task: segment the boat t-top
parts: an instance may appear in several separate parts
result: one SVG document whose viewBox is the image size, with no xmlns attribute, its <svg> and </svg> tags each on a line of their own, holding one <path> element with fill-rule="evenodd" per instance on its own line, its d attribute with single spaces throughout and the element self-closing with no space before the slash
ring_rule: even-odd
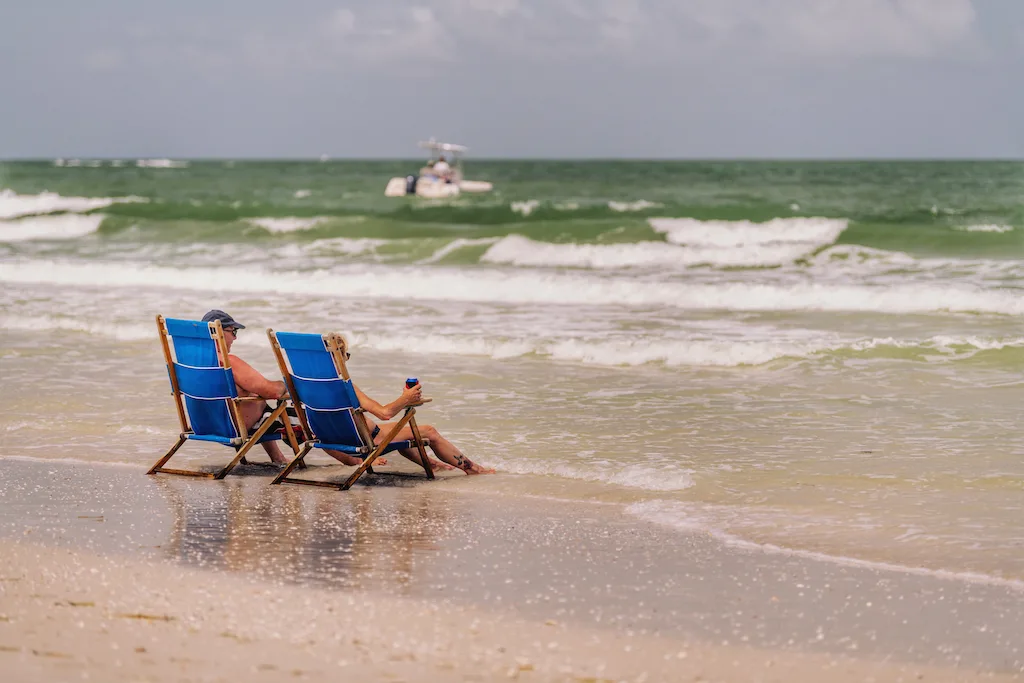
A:
<svg viewBox="0 0 1024 683">
<path fill-rule="evenodd" d="M 468 151 L 468 147 L 451 143 L 439 142 L 432 138 L 427 141 L 418 143 L 420 148 L 430 150 L 431 155 L 425 166 L 421 168 L 417 174 L 391 178 L 386 187 L 385 195 L 389 197 L 412 195 L 429 198 L 444 198 L 457 196 L 462 192 L 487 192 L 493 189 L 492 183 L 484 181 L 466 180 L 463 175 L 462 155 Z"/>
</svg>

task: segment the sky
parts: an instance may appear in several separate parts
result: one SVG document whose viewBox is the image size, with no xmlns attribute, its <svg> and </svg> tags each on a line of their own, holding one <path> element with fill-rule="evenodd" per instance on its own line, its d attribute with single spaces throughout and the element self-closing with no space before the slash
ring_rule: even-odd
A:
<svg viewBox="0 0 1024 683">
<path fill-rule="evenodd" d="M 39 0 L 0 3 L 0 158 L 141 157 L 217 158 L 418 157 L 416 142 L 431 136 L 468 145 L 474 158 L 1024 158 L 1024 0 L 355 0 L 177 0 L 173 3 L 130 0 Z"/>
</svg>

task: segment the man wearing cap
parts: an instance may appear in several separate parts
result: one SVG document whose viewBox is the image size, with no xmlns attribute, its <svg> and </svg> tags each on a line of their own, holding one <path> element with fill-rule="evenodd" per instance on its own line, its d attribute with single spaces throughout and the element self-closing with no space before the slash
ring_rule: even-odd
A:
<svg viewBox="0 0 1024 683">
<path fill-rule="evenodd" d="M 283 381 L 273 381 L 268 379 L 243 360 L 230 353 L 231 348 L 238 335 L 238 331 L 246 328 L 222 310 L 215 309 L 206 313 L 202 319 L 203 323 L 220 320 L 229 354 L 229 361 L 240 396 L 258 396 L 264 399 L 279 399 L 287 395 L 287 390 Z M 259 421 L 266 409 L 266 400 L 262 401 L 246 401 L 239 406 L 246 429 L 252 429 Z M 274 463 L 286 464 L 288 461 L 279 448 L 277 441 L 269 441 L 261 444 Z"/>
</svg>

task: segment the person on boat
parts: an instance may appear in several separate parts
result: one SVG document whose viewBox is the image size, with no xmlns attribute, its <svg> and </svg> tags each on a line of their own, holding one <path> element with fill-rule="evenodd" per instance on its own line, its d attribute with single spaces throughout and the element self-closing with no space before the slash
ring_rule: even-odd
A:
<svg viewBox="0 0 1024 683">
<path fill-rule="evenodd" d="M 366 394 L 353 383 L 354 388 L 361 407 L 365 412 L 362 416 L 375 443 L 380 443 L 383 436 L 380 426 L 365 415 L 368 413 L 381 420 L 387 421 L 392 419 L 408 406 L 418 404 L 422 398 L 421 387 L 418 383 L 412 387 L 406 387 L 398 398 L 386 405 L 380 403 Z M 441 435 L 437 429 L 431 425 L 418 425 L 421 436 L 429 441 L 429 447 L 443 463 L 430 462 L 436 468 L 439 464 L 442 469 L 458 468 L 469 474 L 494 473 L 493 469 L 483 467 L 473 462 L 460 451 L 453 443 Z M 412 428 L 407 425 L 395 435 L 394 441 L 410 440 L 414 438 Z M 414 462 L 420 464 L 417 449 L 399 449 L 402 455 Z M 342 350 L 347 360 L 350 356 L 347 339 L 342 338 Z"/>
<path fill-rule="evenodd" d="M 451 167 L 447 160 L 442 156 L 439 160 L 434 163 L 433 168 L 434 173 L 442 180 L 447 183 L 451 183 Z"/>
</svg>

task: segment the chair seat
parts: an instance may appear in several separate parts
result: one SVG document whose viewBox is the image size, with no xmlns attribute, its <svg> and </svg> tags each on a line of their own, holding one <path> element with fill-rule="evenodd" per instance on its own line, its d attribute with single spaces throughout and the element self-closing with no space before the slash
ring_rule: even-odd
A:
<svg viewBox="0 0 1024 683">
<path fill-rule="evenodd" d="M 365 448 L 342 444 L 328 444 L 315 442 L 312 447 L 323 449 L 335 450 L 360 457 L 364 457 L 369 454 L 363 449 Z M 411 440 L 404 441 L 392 441 L 381 453 L 389 453 L 399 449 L 412 448 L 416 447 L 415 442 Z M 423 444 L 425 447 L 429 445 L 429 439 L 423 439 Z"/>
<path fill-rule="evenodd" d="M 237 438 L 230 438 L 214 435 L 207 435 L 187 434 L 187 439 L 217 443 L 235 447 L 243 443 L 244 440 Z M 279 433 L 267 433 L 256 443 L 262 443 L 272 441 L 281 440 L 283 436 Z M 250 431 L 250 436 L 255 433 L 255 429 Z"/>
</svg>

